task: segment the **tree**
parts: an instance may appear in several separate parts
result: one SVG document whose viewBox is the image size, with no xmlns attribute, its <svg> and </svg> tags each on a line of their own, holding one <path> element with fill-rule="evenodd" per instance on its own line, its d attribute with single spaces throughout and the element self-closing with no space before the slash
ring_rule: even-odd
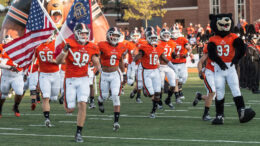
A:
<svg viewBox="0 0 260 146">
<path fill-rule="evenodd" d="M 124 10 L 124 17 L 122 17 L 126 20 L 128 20 L 132 18 L 138 20 L 143 19 L 141 20 L 145 20 L 145 25 L 147 28 L 147 21 L 152 19 L 153 16 L 159 16 L 163 17 L 167 10 L 163 9 L 162 8 L 163 5 L 167 3 L 166 0 L 121 0 L 121 3 L 129 7 L 128 8 Z"/>
</svg>

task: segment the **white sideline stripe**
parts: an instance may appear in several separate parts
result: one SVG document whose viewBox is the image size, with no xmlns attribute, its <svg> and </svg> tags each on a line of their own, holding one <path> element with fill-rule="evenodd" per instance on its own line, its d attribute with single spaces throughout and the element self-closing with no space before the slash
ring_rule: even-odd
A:
<svg viewBox="0 0 260 146">
<path fill-rule="evenodd" d="M 201 117 L 191 116 L 158 116 L 156 117 L 167 118 L 177 118 L 192 119 L 201 119 Z M 148 118 L 149 116 L 149 114 L 146 115 L 148 116 L 140 115 L 120 115 L 120 117 L 133 118 Z M 114 117 L 114 115 L 87 115 L 87 117 Z M 21 114 L 21 116 L 42 116 L 42 114 Z M 65 114 L 50 114 L 53 116 L 68 116 Z M 238 119 L 238 117 L 225 117 L 225 119 Z M 4 115 L 13 116 L 13 112 L 12 115 L 10 112 L 9 114 L 6 114 Z M 256 120 L 260 120 L 260 118 L 255 118 L 257 117 L 253 118 Z M 165 114 L 163 113 L 156 113 L 156 115 L 161 114 Z M 76 114 L 74 115 L 69 115 L 72 116 L 77 116 Z"/>
<path fill-rule="evenodd" d="M 0 127 L 0 130 L 23 130 L 23 128 L 4 128 Z"/>
<path fill-rule="evenodd" d="M 231 143 L 248 144 L 260 144 L 260 141 L 242 141 L 224 140 L 215 140 L 191 139 L 167 139 L 149 138 L 143 138 L 119 137 L 112 137 L 94 136 L 83 136 L 81 137 L 96 139 L 112 139 L 129 140 L 138 140 L 155 141 L 172 141 L 189 142 L 196 142 L 213 143 Z M 19 136 L 27 136 L 44 137 L 67 137 L 72 138 L 75 136 L 71 135 L 51 135 L 33 134 L 28 134 L 10 133 L 0 133 L 0 135 L 4 135 Z"/>
</svg>

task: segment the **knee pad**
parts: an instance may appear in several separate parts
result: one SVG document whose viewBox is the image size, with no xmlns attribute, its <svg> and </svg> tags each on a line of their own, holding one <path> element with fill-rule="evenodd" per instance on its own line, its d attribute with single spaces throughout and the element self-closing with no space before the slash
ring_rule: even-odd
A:
<svg viewBox="0 0 260 146">
<path fill-rule="evenodd" d="M 35 90 L 30 90 L 30 95 L 32 96 L 33 95 L 37 95 L 37 91 Z"/>
<path fill-rule="evenodd" d="M 51 96 L 50 99 L 52 101 L 57 101 L 58 100 L 58 96 Z"/>
<path fill-rule="evenodd" d="M 161 99 L 160 98 L 161 93 L 159 92 L 155 92 L 155 93 L 154 97 L 157 99 Z"/>
<path fill-rule="evenodd" d="M 118 96 L 112 96 L 113 104 L 113 106 L 120 106 L 120 97 Z"/>
</svg>

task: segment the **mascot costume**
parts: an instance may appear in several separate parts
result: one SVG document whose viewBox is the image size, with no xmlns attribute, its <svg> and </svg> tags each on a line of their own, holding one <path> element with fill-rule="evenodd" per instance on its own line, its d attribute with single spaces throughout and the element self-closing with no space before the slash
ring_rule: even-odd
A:
<svg viewBox="0 0 260 146">
<path fill-rule="evenodd" d="M 245 123 L 253 119 L 255 112 L 250 108 L 246 108 L 244 102 L 243 97 L 240 90 L 238 76 L 236 71 L 235 66 L 244 55 L 246 50 L 246 47 L 242 39 L 235 34 L 231 32 L 234 24 L 232 18 L 232 14 L 222 14 L 214 15 L 209 15 L 211 29 L 214 31 L 215 35 L 210 37 L 208 45 L 208 54 L 210 59 L 215 62 L 214 66 L 215 74 L 215 83 L 217 96 L 215 101 L 216 111 L 216 118 L 211 123 L 215 125 L 220 125 L 224 123 L 224 104 L 225 86 L 226 81 L 232 93 L 233 97 L 237 110 L 239 118 L 240 123 Z"/>
</svg>

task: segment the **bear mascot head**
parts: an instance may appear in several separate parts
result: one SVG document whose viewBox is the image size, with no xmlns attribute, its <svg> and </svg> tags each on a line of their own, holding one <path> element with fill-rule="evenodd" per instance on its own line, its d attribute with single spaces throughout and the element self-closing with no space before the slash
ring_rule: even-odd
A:
<svg viewBox="0 0 260 146">
<path fill-rule="evenodd" d="M 234 23 L 232 18 L 232 14 L 230 13 L 228 14 L 220 14 L 216 15 L 212 14 L 209 15 L 210 22 L 210 26 L 213 31 L 214 31 L 216 35 L 218 35 L 222 37 L 224 37 L 231 33 L 232 29 L 233 29 Z"/>
</svg>

